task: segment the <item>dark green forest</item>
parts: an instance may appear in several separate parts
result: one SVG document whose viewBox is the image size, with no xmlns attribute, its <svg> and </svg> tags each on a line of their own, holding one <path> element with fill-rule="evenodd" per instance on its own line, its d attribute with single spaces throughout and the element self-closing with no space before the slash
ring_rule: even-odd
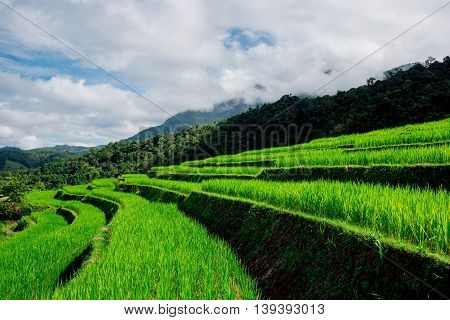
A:
<svg viewBox="0 0 450 320">
<path fill-rule="evenodd" d="M 28 150 L 23 150 L 13 147 L 8 147 L 0 148 L 0 171 L 11 171 L 31 169 L 39 167 L 46 163 L 72 158 L 76 155 L 84 152 L 89 149 L 85 147 L 78 147 L 62 145 L 58 146 Z"/>
<path fill-rule="evenodd" d="M 372 130 L 441 119 L 449 115 L 450 111 L 450 58 L 446 57 L 441 63 L 429 58 L 425 66 L 417 64 L 408 70 L 389 74 L 384 80 L 367 79 L 367 85 L 330 95 L 312 98 L 303 98 L 289 95 L 282 97 L 279 101 L 254 108 L 246 112 L 228 119 L 221 124 L 206 144 L 200 144 L 200 149 L 209 151 L 218 155 L 223 154 L 232 154 L 247 150 L 295 144 L 308 141 L 312 139 L 345 134 L 366 132 Z M 307 127 L 302 130 L 302 125 Z M 236 135 L 240 140 L 236 141 Z"/>
<path fill-rule="evenodd" d="M 425 66 L 417 64 L 408 70 L 392 73 L 382 80 L 369 79 L 365 85 L 332 95 L 308 98 L 288 95 L 275 102 L 257 106 L 243 113 L 215 124 L 200 125 L 183 129 L 178 132 L 164 134 L 140 141 L 122 141 L 91 149 L 78 155 L 43 164 L 37 168 L 16 173 L 2 172 L 0 178 L 0 194 L 13 197 L 27 189 L 57 188 L 65 184 L 81 184 L 90 182 L 93 178 L 117 176 L 124 173 L 133 173 L 146 172 L 153 166 L 162 166 L 224 154 L 231 154 L 247 150 L 294 144 L 308 141 L 315 138 L 370 131 L 372 130 L 441 119 L 450 116 L 450 58 L 446 57 L 442 62 L 429 60 Z M 0 212 L 12 217 L 19 208 L 6 209 L 6 200 L 0 203 Z"/>
</svg>

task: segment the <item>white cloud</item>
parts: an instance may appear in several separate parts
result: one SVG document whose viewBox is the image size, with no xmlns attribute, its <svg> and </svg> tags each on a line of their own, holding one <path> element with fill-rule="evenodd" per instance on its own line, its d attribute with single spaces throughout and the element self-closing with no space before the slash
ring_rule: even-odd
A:
<svg viewBox="0 0 450 320">
<path fill-rule="evenodd" d="M 34 21 L 102 66 L 138 88 L 147 96 L 173 114 L 188 108 L 204 109 L 225 99 L 242 96 L 251 102 L 255 99 L 274 100 L 285 94 L 311 92 L 442 4 L 439 0 L 421 1 L 328 1 L 265 0 L 253 1 L 231 0 L 227 1 L 183 0 L 114 1 L 98 0 L 87 1 L 11 0 L 9 4 Z M 90 145 L 123 138 L 140 128 L 159 123 L 169 116 L 127 90 L 116 89 L 116 82 L 88 85 L 70 73 L 45 80 L 20 77 L 4 72 L 0 74 L 0 125 L 13 129 L 13 137 L 0 137 L 0 145 L 12 144 L 25 146 L 20 137 L 35 136 L 41 144 L 70 143 Z M 367 78 L 404 63 L 422 61 L 430 55 L 441 59 L 449 53 L 450 46 L 441 36 L 450 32 L 448 21 L 450 6 L 436 14 L 350 72 L 325 88 L 320 94 L 329 93 L 363 84 Z M 80 58 L 72 52 L 0 5 L 0 36 L 5 43 L 14 46 L 14 53 L 27 57 L 27 49 L 62 53 L 73 59 Z M 228 49 L 223 45 L 231 28 L 240 28 L 251 40 L 262 34 L 271 36 L 274 45 L 261 44 L 243 51 L 235 42 Z M 43 73 L 42 66 L 15 66 L 15 70 L 21 74 Z M 255 90 L 255 83 L 264 86 L 266 90 Z M 88 62 L 83 62 L 84 67 L 91 67 Z"/>
<path fill-rule="evenodd" d="M 0 125 L 0 138 L 8 138 L 12 136 L 13 132 L 13 131 L 10 127 L 6 126 Z"/>
<path fill-rule="evenodd" d="M 4 101 L 0 107 L 0 117 L 2 124 L 0 128 L 0 140 L 2 145 L 16 145 L 20 147 L 28 148 L 43 145 L 69 143 L 79 145 L 93 145 L 100 144 L 106 141 L 117 140 L 137 133 L 139 129 L 150 123 L 154 125 L 163 120 L 165 115 L 158 114 L 151 116 L 146 112 L 147 102 L 128 91 L 120 90 L 108 84 L 87 85 L 82 81 L 74 81 L 68 78 L 54 77 L 49 80 L 33 80 L 7 73 L 0 72 L 0 86 L 4 91 L 0 92 L 0 101 Z"/>
</svg>

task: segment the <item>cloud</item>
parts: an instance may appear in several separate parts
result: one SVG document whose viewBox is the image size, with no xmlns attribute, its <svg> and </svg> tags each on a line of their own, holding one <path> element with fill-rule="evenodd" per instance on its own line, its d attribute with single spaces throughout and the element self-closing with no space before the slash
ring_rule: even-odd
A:
<svg viewBox="0 0 450 320">
<path fill-rule="evenodd" d="M 0 139 L 2 145 L 13 145 L 25 148 L 66 143 L 91 146 L 101 144 L 107 141 L 117 140 L 136 133 L 143 127 L 149 124 L 155 125 L 164 119 L 166 115 L 157 114 L 152 117 L 148 117 L 147 102 L 130 92 L 116 88 L 108 84 L 100 84 L 88 85 L 82 80 L 77 81 L 57 76 L 47 80 L 40 79 L 35 80 L 8 73 L 0 72 L 0 86 L 3 90 L 0 94 L 0 101 L 4 101 L 0 106 Z"/>
<path fill-rule="evenodd" d="M 183 110 L 212 108 L 213 104 L 233 97 L 243 97 L 249 102 L 258 100 L 273 101 L 285 94 L 311 92 L 441 5 L 439 0 L 421 1 L 326 1 L 266 0 L 252 1 L 232 0 L 228 1 L 182 0 L 114 1 L 92 0 L 51 1 L 11 0 L 7 3 L 110 72 L 122 79 L 172 114 Z M 0 125 L 11 128 L 12 136 L 0 138 L 0 145 L 27 145 L 20 138 L 35 136 L 41 144 L 70 143 L 91 145 L 124 138 L 138 130 L 161 122 L 169 116 L 93 66 L 19 17 L 0 5 Z M 386 70 L 409 62 L 422 61 L 431 55 L 440 59 L 449 54 L 449 46 L 441 37 L 450 32 L 450 25 L 446 22 L 450 6 L 436 14 L 357 67 L 323 89 L 318 94 L 329 94 L 363 84 L 368 77 L 380 75 Z"/>
</svg>

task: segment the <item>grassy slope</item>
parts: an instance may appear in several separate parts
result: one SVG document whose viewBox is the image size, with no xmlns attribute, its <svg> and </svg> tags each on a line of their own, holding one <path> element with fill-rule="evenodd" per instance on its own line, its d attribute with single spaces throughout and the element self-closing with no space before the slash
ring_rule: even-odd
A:
<svg viewBox="0 0 450 320">
<path fill-rule="evenodd" d="M 37 223 L 12 237 L 0 245 L 0 299 L 46 299 L 50 298 L 54 289 L 58 285 L 59 277 L 70 264 L 87 246 L 89 242 L 105 222 L 104 214 L 98 209 L 90 205 L 77 202 L 63 202 L 53 199 L 54 191 L 30 193 L 26 199 L 35 205 L 54 206 L 60 206 L 61 204 L 78 214 L 78 218 L 69 226 L 62 216 L 55 215 L 55 208 L 33 213 L 32 217 Z"/>
<path fill-rule="evenodd" d="M 361 148 L 379 146 L 419 143 L 427 143 L 439 141 L 446 141 L 450 140 L 450 133 L 448 129 L 450 126 L 450 117 L 439 121 L 429 122 L 418 124 L 408 125 L 394 128 L 371 131 L 366 133 L 345 135 L 335 137 L 316 139 L 308 143 L 291 146 L 248 151 L 241 154 L 244 155 L 250 155 L 271 153 L 288 152 L 299 150 L 303 150 L 323 148 L 331 148 L 341 146 L 346 146 L 351 145 L 356 148 Z"/>
<path fill-rule="evenodd" d="M 170 190 L 173 190 L 184 194 L 188 194 L 194 190 L 200 190 L 201 186 L 199 183 L 182 181 L 177 181 L 157 179 L 152 179 L 145 175 L 123 175 L 122 177 L 124 178 L 126 183 L 130 184 L 139 185 L 150 186 L 154 186 Z"/>
<path fill-rule="evenodd" d="M 254 201 L 293 211 L 301 211 L 314 216 L 321 216 L 363 227 L 372 233 L 379 234 L 417 246 L 422 250 L 426 250 L 443 255 L 449 255 L 448 237 L 450 202 L 450 196 L 448 192 L 443 190 L 420 190 L 408 187 L 394 187 L 348 182 L 317 181 L 311 182 L 271 182 L 256 180 L 212 180 L 199 183 L 191 183 L 179 181 L 152 179 L 142 175 L 128 175 L 124 181 L 130 184 L 151 185 L 188 194 L 193 191 L 203 191 L 221 194 Z"/>
<path fill-rule="evenodd" d="M 251 175 L 256 175 L 263 171 L 261 167 L 242 166 L 230 167 L 201 167 L 201 168 L 185 166 L 170 166 L 166 167 L 155 167 L 151 170 L 159 174 L 172 173 L 195 174 L 221 174 L 223 175 L 228 174 Z"/>
<path fill-rule="evenodd" d="M 417 163 L 450 163 L 448 142 L 450 141 L 450 118 L 444 120 L 414 125 L 409 125 L 392 129 L 378 130 L 362 134 L 355 134 L 314 140 L 308 143 L 285 147 L 249 151 L 234 155 L 225 155 L 198 161 L 185 162 L 183 166 L 199 165 L 233 162 L 271 160 L 278 160 L 276 166 L 313 165 L 361 164 L 400 163 L 408 164 Z M 345 149 L 335 149 L 340 146 L 350 146 L 357 148 L 390 146 L 405 144 L 436 143 L 445 141 L 447 145 L 422 147 L 418 145 L 403 149 L 394 148 L 383 150 L 367 150 L 353 153 L 346 153 Z"/>
<path fill-rule="evenodd" d="M 242 268 L 229 248 L 222 242 L 209 236 L 204 228 L 195 222 L 186 218 L 173 204 L 151 203 L 138 196 L 103 189 L 94 189 L 92 195 L 120 202 L 121 207 L 111 222 L 111 238 L 109 244 L 97 263 L 88 265 L 71 281 L 67 285 L 56 290 L 54 297 L 58 299 L 239 299 L 253 299 L 258 297 L 254 283 Z M 79 194 L 83 192 L 83 187 L 65 189 Z"/>
<path fill-rule="evenodd" d="M 269 182 L 257 180 L 244 181 L 238 180 L 214 180 L 201 183 L 204 191 L 222 194 L 256 201 L 285 209 L 304 212 L 312 215 L 323 216 L 361 226 L 373 232 L 382 234 L 395 239 L 408 242 L 421 248 L 443 255 L 449 255 L 448 237 L 450 202 L 450 194 L 446 191 L 415 190 L 410 188 L 396 188 L 378 185 L 372 185 L 347 182 L 338 182 L 320 181 L 295 183 L 289 182 Z"/>
<path fill-rule="evenodd" d="M 182 166 L 169 168 L 174 172 L 186 172 L 188 165 L 195 165 L 209 163 L 221 163 L 272 160 L 275 161 L 274 167 L 293 167 L 301 165 L 320 166 L 343 165 L 364 165 L 387 164 L 400 164 L 405 165 L 430 163 L 428 164 L 445 163 L 450 163 L 450 145 L 431 146 L 399 149 L 394 148 L 378 150 L 368 150 L 349 152 L 344 149 L 305 150 L 295 151 L 288 151 L 277 153 L 263 153 L 252 155 L 239 154 L 231 156 L 225 156 L 210 158 L 200 161 L 184 163 Z M 209 167 L 203 168 L 191 168 L 201 173 L 214 173 L 214 171 L 227 170 L 239 173 L 246 168 L 234 167 L 223 168 Z M 154 168 L 155 171 L 163 169 Z M 254 173 L 258 173 L 255 167 Z"/>
</svg>

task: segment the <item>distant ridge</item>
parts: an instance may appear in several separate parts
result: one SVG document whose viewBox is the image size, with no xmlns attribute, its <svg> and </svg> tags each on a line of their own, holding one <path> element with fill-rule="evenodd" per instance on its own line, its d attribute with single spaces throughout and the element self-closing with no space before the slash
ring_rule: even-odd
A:
<svg viewBox="0 0 450 320">
<path fill-rule="evenodd" d="M 47 147 L 28 150 L 24 150 L 14 147 L 6 147 L 0 148 L 0 171 L 17 171 L 35 168 L 47 163 L 72 158 L 77 155 L 85 152 L 90 149 L 89 147 L 62 145 L 58 145 L 53 147 Z"/>
<path fill-rule="evenodd" d="M 32 149 L 28 151 L 41 150 L 49 150 L 61 152 L 78 153 L 82 153 L 90 149 L 89 147 L 78 146 L 62 145 L 55 145 L 57 146 L 49 147 L 45 147 L 33 149 Z"/>
<path fill-rule="evenodd" d="M 222 120 L 224 119 L 247 111 L 250 107 L 243 98 L 237 98 L 224 101 L 215 105 L 211 111 L 199 111 L 189 110 L 178 113 L 174 116 L 169 118 L 161 125 L 146 129 L 131 137 L 125 140 L 136 141 L 150 138 L 160 134 L 180 131 L 186 127 L 204 124 Z"/>
</svg>

